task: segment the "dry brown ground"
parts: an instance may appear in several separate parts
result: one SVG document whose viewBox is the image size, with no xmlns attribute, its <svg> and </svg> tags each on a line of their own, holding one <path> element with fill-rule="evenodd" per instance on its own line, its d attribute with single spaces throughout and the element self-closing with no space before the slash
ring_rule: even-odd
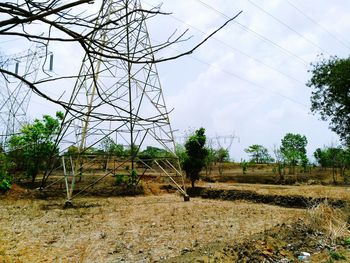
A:
<svg viewBox="0 0 350 263">
<path fill-rule="evenodd" d="M 305 217 L 305 210 L 283 208 L 275 206 L 237 202 L 197 199 L 193 199 L 189 202 L 183 202 L 181 197 L 174 194 L 167 194 L 159 196 L 117 197 L 102 198 L 90 197 L 79 198 L 75 200 L 76 208 L 62 210 L 63 199 L 40 200 L 36 199 L 24 199 L 14 200 L 10 198 L 3 198 L 0 202 L 0 262 L 152 262 L 179 255 L 187 251 L 203 249 L 214 242 L 221 242 L 230 243 L 269 228 L 279 223 L 294 220 Z"/>
<path fill-rule="evenodd" d="M 350 186 L 339 186 L 307 185 L 278 185 L 256 184 L 228 183 L 220 183 L 218 182 L 214 183 L 200 182 L 197 186 L 210 187 L 216 189 L 226 189 L 247 190 L 254 191 L 259 194 L 268 195 L 301 195 L 307 197 L 325 197 L 329 198 L 346 200 L 350 200 Z"/>
</svg>

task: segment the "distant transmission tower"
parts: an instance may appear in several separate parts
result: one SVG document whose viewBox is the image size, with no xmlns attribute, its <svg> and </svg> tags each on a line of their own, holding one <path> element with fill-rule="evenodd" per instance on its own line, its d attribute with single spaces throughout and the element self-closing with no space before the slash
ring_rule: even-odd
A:
<svg viewBox="0 0 350 263">
<path fill-rule="evenodd" d="M 99 15 L 100 19 L 96 27 L 102 24 L 107 25 L 112 16 L 119 18 L 118 25 L 113 24 L 98 31 L 93 37 L 100 40 L 104 47 L 96 51 L 96 55 L 92 58 L 86 55 L 83 60 L 79 75 L 69 101 L 69 109 L 66 113 L 62 128 L 58 138 L 62 155 L 70 147 L 74 146 L 78 153 L 72 157 L 62 157 L 63 167 L 67 191 L 67 203 L 72 201 L 77 176 L 80 176 L 92 166 L 83 156 L 91 149 L 98 146 L 107 138 L 119 144 L 125 145 L 129 152 L 128 158 L 118 163 L 117 167 L 110 168 L 93 182 L 90 186 L 109 175 L 113 175 L 120 166 L 127 164 L 131 166 L 130 171 L 136 169 L 137 153 L 146 146 L 154 146 L 167 150 L 170 155 L 169 157 L 153 161 L 158 170 L 163 172 L 182 194 L 187 198 L 183 179 L 175 149 L 173 133 L 169 119 L 169 113 L 166 106 L 156 66 L 154 63 L 133 63 L 138 57 L 150 61 L 155 61 L 145 20 L 145 13 L 141 11 L 140 0 L 111 0 L 104 1 Z M 117 48 L 121 54 L 127 54 L 128 61 L 124 60 L 108 59 L 108 48 L 113 46 L 113 50 Z M 49 172 L 44 178 L 43 183 L 49 176 Z"/>
<path fill-rule="evenodd" d="M 14 77 L 1 75 L 0 78 L 0 142 L 3 147 L 8 138 L 12 135 L 18 132 L 18 130 L 27 122 L 27 112 L 32 92 L 31 90 L 26 84 Z M 37 45 L 35 48 L 19 53 L 12 55 L 4 55 L 0 56 L 0 67 L 10 71 L 23 78 L 33 83 L 37 79 L 38 72 L 43 63 L 44 59 L 50 56 L 50 70 L 52 70 L 53 57 L 52 53 L 48 53 L 46 47 Z"/>
</svg>

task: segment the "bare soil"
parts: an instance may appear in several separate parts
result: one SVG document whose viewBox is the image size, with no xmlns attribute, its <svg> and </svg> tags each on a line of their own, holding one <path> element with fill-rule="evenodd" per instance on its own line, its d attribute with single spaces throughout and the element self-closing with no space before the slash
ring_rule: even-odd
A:
<svg viewBox="0 0 350 263">
<path fill-rule="evenodd" d="M 330 186 L 301 184 L 295 185 L 275 185 L 239 183 L 231 181 L 210 183 L 202 181 L 197 185 L 207 190 L 206 196 L 191 198 L 191 202 L 186 202 L 158 175 L 152 175 L 144 178 L 138 196 L 125 196 L 126 192 L 116 190 L 113 177 L 105 178 L 101 183 L 75 199 L 73 208 L 63 209 L 65 198 L 65 188 L 61 182 L 43 192 L 34 190 L 38 185 L 33 184 L 29 190 L 15 184 L 12 190 L 5 195 L 0 196 L 0 262 L 196 262 L 296 262 L 301 251 L 312 252 L 312 262 L 330 262 L 330 254 L 333 250 L 350 260 L 349 248 L 343 244 L 344 236 L 350 236 L 345 219 L 339 225 L 333 225 L 323 218 L 310 226 L 310 218 L 317 218 L 321 215 L 310 214 L 310 209 L 300 209 L 296 202 L 330 199 L 346 204 L 350 199 L 350 190 L 344 186 Z M 98 175 L 94 174 L 85 178 L 77 185 L 76 193 L 90 183 Z M 330 233 L 317 228 L 322 224 L 330 226 L 337 237 L 329 241 Z M 333 220 L 333 212 L 326 215 Z M 280 205 L 286 200 L 284 207 Z"/>
<path fill-rule="evenodd" d="M 30 198 L 23 198 L 16 200 L 10 195 L 0 200 L 0 262 L 155 262 L 196 251 L 205 251 L 216 244 L 232 243 L 246 238 L 256 233 L 264 231 L 282 222 L 291 222 L 305 217 L 305 210 L 285 208 L 261 204 L 255 204 L 239 201 L 223 201 L 195 198 L 188 202 L 183 202 L 182 198 L 174 194 L 164 194 L 159 196 L 117 197 L 104 198 L 100 197 L 83 197 L 75 200 L 75 208 L 69 209 L 62 209 L 64 199 L 50 198 L 46 200 L 41 200 Z"/>
</svg>

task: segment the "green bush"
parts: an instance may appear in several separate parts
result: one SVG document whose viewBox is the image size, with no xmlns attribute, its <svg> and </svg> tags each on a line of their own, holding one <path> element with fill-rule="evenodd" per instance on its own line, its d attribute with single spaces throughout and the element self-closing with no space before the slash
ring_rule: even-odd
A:
<svg viewBox="0 0 350 263">
<path fill-rule="evenodd" d="M 133 170 L 128 174 L 116 174 L 115 179 L 115 183 L 117 186 L 134 187 L 137 185 L 138 181 L 138 176 L 136 171 L 134 170 Z"/>
<path fill-rule="evenodd" d="M 0 192 L 5 192 L 11 189 L 12 183 L 12 179 L 8 172 L 9 167 L 9 163 L 7 157 L 4 153 L 0 153 Z"/>
<path fill-rule="evenodd" d="M 45 169 L 48 165 L 52 165 L 54 160 L 53 157 L 58 154 L 58 149 L 55 143 L 55 137 L 59 131 L 60 125 L 63 118 L 63 112 L 57 112 L 55 118 L 48 115 L 44 115 L 42 120 L 36 119 L 33 123 L 24 125 L 21 129 L 18 134 L 11 136 L 8 142 L 9 152 L 9 158 L 15 165 L 15 170 L 23 173 L 34 182 L 39 171 Z"/>
</svg>

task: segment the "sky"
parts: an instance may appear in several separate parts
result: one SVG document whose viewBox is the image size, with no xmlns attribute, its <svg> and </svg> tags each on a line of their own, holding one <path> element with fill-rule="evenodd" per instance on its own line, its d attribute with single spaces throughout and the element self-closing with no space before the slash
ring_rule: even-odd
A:
<svg viewBox="0 0 350 263">
<path fill-rule="evenodd" d="M 310 78 L 311 63 L 320 59 L 320 55 L 326 58 L 330 56 L 348 57 L 350 49 L 350 18 L 350 2 L 345 0 L 326 1 L 312 0 L 307 1 L 295 0 L 238 0 L 234 1 L 214 0 L 148 0 L 141 1 L 144 8 L 148 8 L 162 4 L 161 10 L 172 14 L 154 17 L 147 25 L 152 43 L 156 44 L 167 39 L 174 32 L 179 33 L 188 29 L 188 40 L 168 49 L 161 53 L 159 57 L 170 56 L 188 50 L 225 22 L 229 18 L 242 11 L 239 16 L 192 54 L 179 59 L 158 64 L 157 66 L 167 106 L 171 111 L 170 117 L 176 138 L 181 142 L 183 136 L 196 129 L 204 127 L 209 138 L 236 136 L 230 148 L 230 157 L 234 160 L 249 159 L 244 149 L 253 144 L 261 144 L 268 148 L 271 154 L 274 147 L 279 147 L 281 140 L 286 133 L 298 133 L 306 136 L 308 140 L 307 152 L 310 158 L 316 148 L 339 144 L 338 136 L 329 130 L 328 123 L 320 120 L 318 115 L 313 115 L 310 111 L 310 95 L 312 90 L 305 85 Z M 63 72 L 78 72 L 82 54 L 74 47 L 70 48 L 54 45 L 49 48 L 55 54 L 54 75 L 58 76 Z M 28 114 L 34 118 L 47 113 L 52 113 L 58 109 L 33 95 Z M 6 39 L 0 42 L 0 50 L 4 53 L 20 52 L 23 47 L 20 41 Z M 231 141 L 222 139 L 220 143 L 225 147 Z M 49 88 L 46 92 L 55 94 L 55 88 Z"/>
</svg>

